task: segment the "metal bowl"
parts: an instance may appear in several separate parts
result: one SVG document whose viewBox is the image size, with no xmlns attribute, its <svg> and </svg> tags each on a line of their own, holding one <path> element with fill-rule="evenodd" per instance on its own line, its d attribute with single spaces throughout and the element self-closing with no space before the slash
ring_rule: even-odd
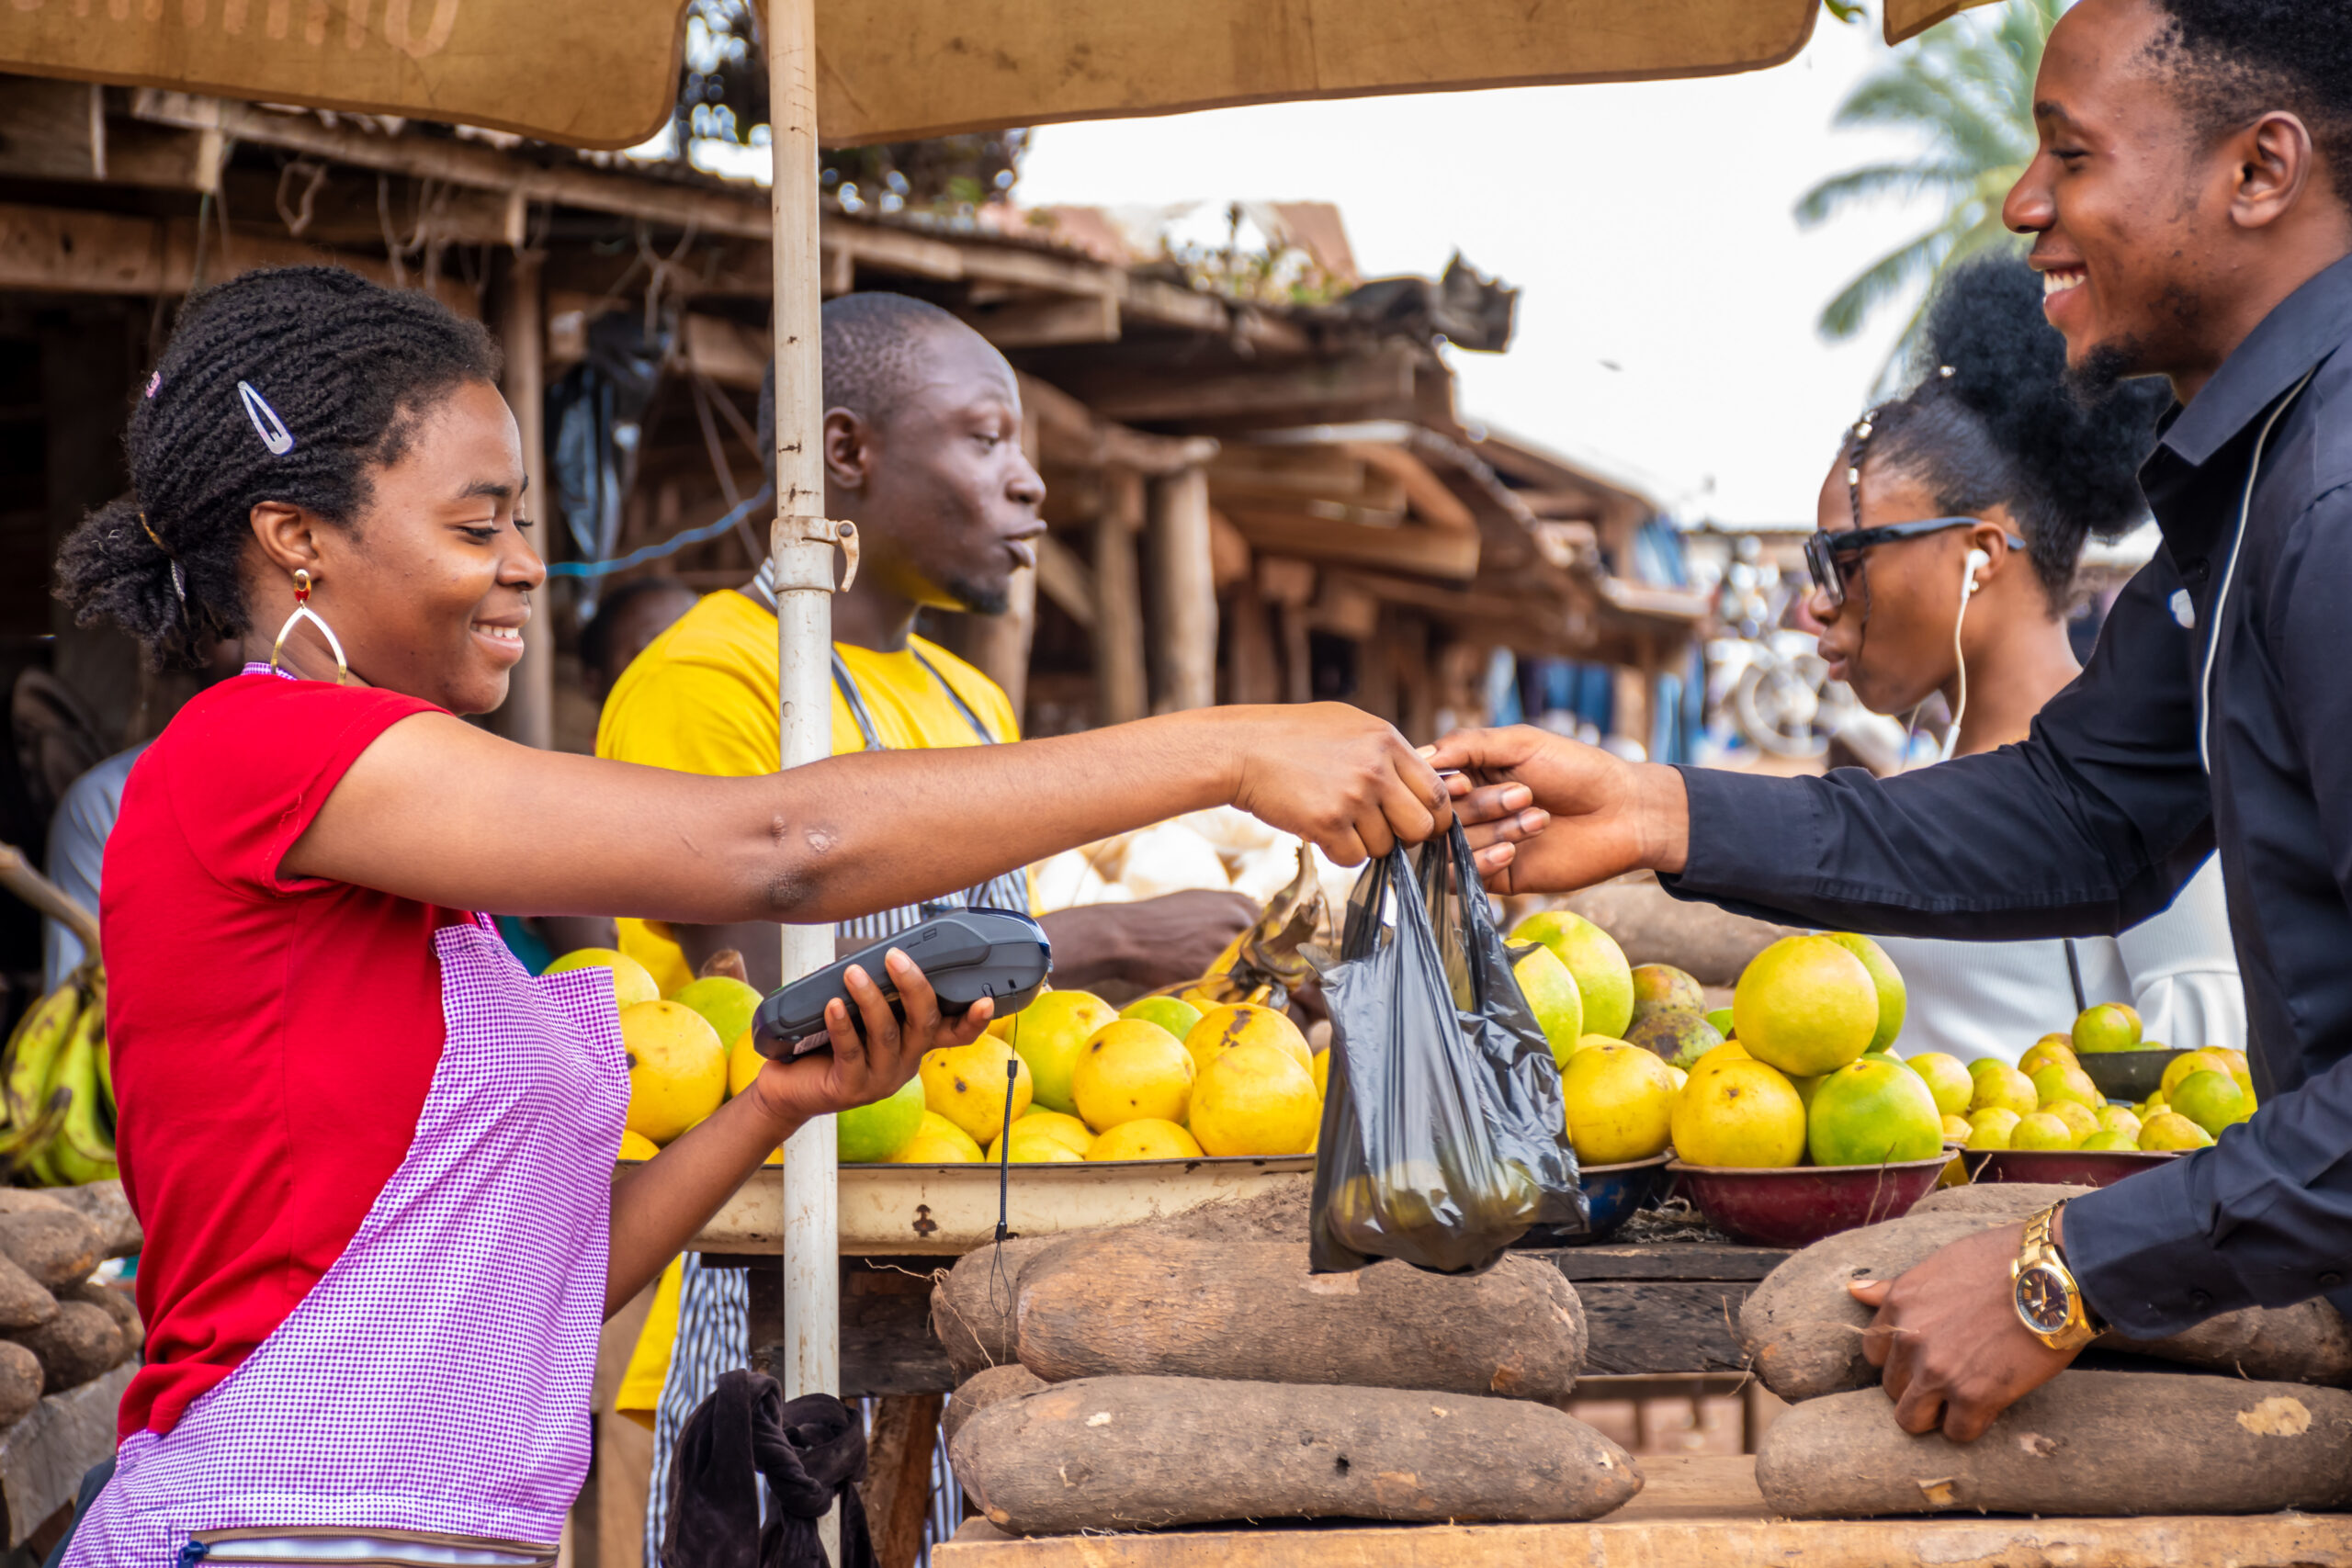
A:
<svg viewBox="0 0 2352 1568">
<path fill-rule="evenodd" d="M 1949 1152 L 1929 1158 L 1875 1167 L 1737 1168 L 1697 1167 L 1676 1160 L 1669 1168 L 1679 1179 L 1680 1188 L 1718 1228 L 1738 1240 L 1758 1246 L 1799 1248 L 1835 1234 L 1904 1215 L 1936 1186 L 1950 1161 Z"/>
<path fill-rule="evenodd" d="M 1589 1208 L 1589 1227 L 1580 1233 L 1552 1225 L 1532 1226 L 1517 1246 L 1536 1247 L 1558 1247 L 1597 1244 L 1610 1239 L 1634 1213 L 1662 1193 L 1671 1181 L 1670 1154 L 1661 1154 L 1645 1160 L 1584 1168 L 1578 1172 Z"/>
<path fill-rule="evenodd" d="M 2099 1092 L 2109 1099 L 2141 1102 L 2159 1089 L 2165 1068 L 2186 1050 L 2163 1049 L 2080 1054 L 2076 1059 Z"/>
<path fill-rule="evenodd" d="M 1967 1151 L 1962 1156 L 1974 1183 L 2025 1182 L 2101 1188 L 2177 1157 L 2178 1151 L 2010 1150 Z"/>
</svg>

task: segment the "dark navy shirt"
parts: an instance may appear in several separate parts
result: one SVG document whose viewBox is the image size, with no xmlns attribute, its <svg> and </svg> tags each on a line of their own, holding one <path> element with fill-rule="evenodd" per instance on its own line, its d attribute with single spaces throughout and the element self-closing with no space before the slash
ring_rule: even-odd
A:
<svg viewBox="0 0 2352 1568">
<path fill-rule="evenodd" d="M 1685 769 L 1691 814 L 1689 863 L 1668 889 L 1774 920 L 1914 936 L 2000 940 L 2115 933 L 2161 910 L 2217 845 L 2248 1006 L 2252 1067 L 2263 1108 L 2207 1149 L 2069 1203 L 2064 1249 L 2093 1306 L 2134 1337 L 2160 1337 L 2223 1311 L 2326 1296 L 2352 1307 L 2352 258 L 2308 282 L 2259 325 L 2188 406 L 2168 412 L 2141 479 L 2165 542 L 2120 594 L 2084 675 L 2043 709 L 2025 743 L 1883 782 L 1855 769 L 1792 781 Z"/>
</svg>

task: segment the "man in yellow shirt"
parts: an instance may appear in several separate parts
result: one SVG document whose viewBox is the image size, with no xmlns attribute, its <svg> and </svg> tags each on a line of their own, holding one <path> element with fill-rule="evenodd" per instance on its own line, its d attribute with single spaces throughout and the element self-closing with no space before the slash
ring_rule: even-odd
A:
<svg viewBox="0 0 2352 1568">
<path fill-rule="evenodd" d="M 858 293 L 831 300 L 822 310 L 826 515 L 857 524 L 863 560 L 855 584 L 833 600 L 833 752 L 1005 743 L 1019 739 L 1017 718 L 1004 692 L 978 670 L 911 631 L 922 608 L 1002 614 L 1014 571 L 1034 566 L 1045 485 L 1021 449 L 1022 406 L 1012 368 L 987 341 L 944 310 L 904 296 Z M 776 615 L 764 571 L 750 585 L 705 597 L 649 645 L 615 682 L 598 727 L 598 756 L 714 775 L 774 773 L 780 750 Z M 658 1561 L 669 1456 L 679 1426 L 724 1371 L 749 1359 L 742 1271 L 701 1269 L 691 1258 L 666 1276 L 617 1402 L 624 1413 L 656 1408 L 655 1483 L 648 1518 L 648 1562 Z M 1114 978 L 1146 988 L 1198 974 L 1255 912 L 1248 900 L 1230 894 L 1185 894 L 1045 919 L 1055 950 L 1057 984 L 1080 987 Z M 740 950 L 752 983 L 767 989 L 779 983 L 779 947 L 774 925 L 704 927 L 622 919 L 619 947 L 646 965 L 665 993 L 685 983 L 714 952 Z M 917 922 L 923 911 L 906 908 L 845 924 L 836 933 L 843 947 L 862 946 Z M 963 903 L 1028 908 L 1026 882 L 1017 874 L 963 895 Z M 761 426 L 773 432 L 772 393 L 763 391 Z"/>
</svg>

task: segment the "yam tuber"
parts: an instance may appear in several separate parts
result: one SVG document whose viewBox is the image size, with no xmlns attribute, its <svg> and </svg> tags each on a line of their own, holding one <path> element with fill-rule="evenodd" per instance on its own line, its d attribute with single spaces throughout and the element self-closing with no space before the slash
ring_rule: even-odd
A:
<svg viewBox="0 0 2352 1568">
<path fill-rule="evenodd" d="M 88 1277 L 102 1258 L 104 1237 L 96 1225 L 78 1213 L 62 1204 L 55 1207 L 28 1207 L 0 1213 L 0 1255 L 6 1256 L 43 1286 L 52 1289 Z"/>
<path fill-rule="evenodd" d="M 959 1383 L 988 1368 L 1015 1361 L 1012 1309 L 1019 1275 L 1025 1262 L 1069 1238 L 1062 1235 L 1047 1235 L 984 1246 L 962 1257 L 933 1291 L 931 1326 L 933 1337 L 940 1341 Z"/>
<path fill-rule="evenodd" d="M 2339 1390 L 2187 1374 L 2070 1371 L 2025 1395 L 1973 1444 L 1955 1444 L 1939 1434 L 1914 1438 L 1895 1425 L 1893 1403 L 1876 1389 L 1812 1400 L 1781 1415 L 1764 1433 L 1756 1462 L 1756 1481 L 1772 1510 L 1794 1517 L 1862 1517 L 1945 1512 L 1992 1512 L 2067 1517 L 2264 1513 L 2290 1508 L 2335 1510 L 2352 1499 L 2352 1395 Z"/>
<path fill-rule="evenodd" d="M 956 1386 L 950 1398 L 941 1418 L 941 1436 L 951 1447 L 961 1427 L 981 1410 L 1000 1401 L 1049 1386 L 1034 1373 L 1016 1362 L 983 1370 Z"/>
<path fill-rule="evenodd" d="M 57 1393 L 81 1385 L 120 1363 L 129 1352 L 112 1314 L 103 1307 L 85 1301 L 61 1301 L 56 1314 L 41 1325 L 8 1336 L 38 1357 L 48 1390 Z"/>
<path fill-rule="evenodd" d="M 44 1391 L 44 1376 L 40 1359 L 27 1347 L 0 1339 L 0 1427 L 15 1423 L 31 1411 L 39 1402 Z"/>
<path fill-rule="evenodd" d="M 997 1529 L 1025 1535 L 1143 1529 L 1231 1520 L 1340 1517 L 1411 1521 L 1583 1521 L 1612 1511 L 1639 1492 L 1642 1478 L 1626 1451 L 1563 1411 L 1524 1401 L 1374 1388 L 1148 1377 L 1112 1377 L 1069 1382 L 998 1402 L 971 1417 L 951 1447 L 952 1466 L 977 1505 Z"/>
<path fill-rule="evenodd" d="M 1113 1232 L 1066 1243 L 1030 1262 L 1018 1280 L 1016 1317 L 1019 1359 L 1046 1382 L 1122 1375 L 1419 1388 L 1541 1401 L 1564 1401 L 1573 1390 L 1586 1348 L 1586 1324 L 1573 1288 L 1555 1268 L 1534 1258 L 1509 1257 L 1485 1274 L 1444 1277 L 1388 1261 L 1348 1274 L 1311 1275 L 1303 1243 L 1184 1241 Z"/>
</svg>

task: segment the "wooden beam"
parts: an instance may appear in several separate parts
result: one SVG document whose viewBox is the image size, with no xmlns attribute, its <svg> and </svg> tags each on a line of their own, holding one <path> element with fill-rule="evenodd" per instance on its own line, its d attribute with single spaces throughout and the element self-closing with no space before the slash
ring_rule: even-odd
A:
<svg viewBox="0 0 2352 1568">
<path fill-rule="evenodd" d="M 1476 516 L 1434 471 L 1406 447 L 1378 443 L 1351 443 L 1341 448 L 1393 480 L 1408 500 L 1415 513 L 1433 526 L 1466 533 L 1476 532 Z"/>
<path fill-rule="evenodd" d="M 1090 632 L 1097 624 L 1097 595 L 1092 569 L 1071 550 L 1048 535 L 1039 536 L 1034 542 L 1039 558 L 1035 573 L 1038 591 Z"/>
<path fill-rule="evenodd" d="M 1390 344 L 1372 353 L 1275 370 L 1250 369 L 1188 378 L 1161 372 L 1132 375 L 1086 400 L 1103 418 L 1129 422 L 1285 421 L 1301 423 L 1382 418 L 1410 418 L 1417 412 L 1416 371 L 1426 354 L 1414 344 Z"/>
<path fill-rule="evenodd" d="M 773 231 L 769 197 L 763 193 L 709 189 L 604 173 L 573 162 L 539 166 L 482 143 L 436 137 L 377 135 L 343 122 L 333 126 L 308 113 L 276 113 L 241 103 L 142 87 L 133 94 L 133 114 L 152 123 L 215 131 L 238 142 L 274 147 L 378 171 L 438 179 L 478 188 L 521 192 L 526 198 L 636 218 L 697 232 L 766 240 Z"/>
<path fill-rule="evenodd" d="M 1142 717 L 1148 712 L 1144 614 L 1136 538 L 1145 514 L 1142 476 L 1114 468 L 1106 474 L 1104 508 L 1093 529 L 1096 613 L 1093 633 L 1098 694 L 1098 717 L 1106 726 Z"/>
<path fill-rule="evenodd" d="M 1102 421 L 1080 400 L 1055 385 L 1026 375 L 1017 376 L 1024 409 L 1035 416 L 1039 426 L 1039 463 L 1079 469 L 1117 466 L 1149 477 L 1179 472 L 1209 461 L 1222 449 L 1214 437 L 1162 437 Z"/>
<path fill-rule="evenodd" d="M 1478 562 L 1478 536 L 1418 526 L 1378 527 L 1322 520 L 1298 513 L 1243 505 L 1220 506 L 1255 550 L 1316 561 L 1374 567 L 1463 581 L 1476 577 Z"/>
<path fill-rule="evenodd" d="M 680 353 L 692 370 L 718 385 L 755 392 L 762 385 L 773 354 L 772 342 L 768 330 L 707 314 L 689 312 L 684 316 L 680 335 Z"/>
<path fill-rule="evenodd" d="M 13 76 L 0 80 L 0 174 L 25 178 L 64 180 L 105 180 L 107 165 L 103 89 L 94 84 Z"/>
<path fill-rule="evenodd" d="M 94 294 L 174 295 L 187 292 L 195 277 L 198 234 L 193 218 L 158 219 L 115 213 L 0 203 L 0 289 Z M 338 265 L 380 284 L 392 284 L 390 265 L 371 257 L 341 255 L 281 237 L 238 229 L 224 246 L 216 228 L 207 238 L 204 278 L 212 282 L 254 267 L 299 265 Z M 473 289 L 445 275 L 439 281 L 436 296 L 463 315 L 479 313 Z"/>
<path fill-rule="evenodd" d="M 1032 299 L 962 312 L 967 321 L 1001 349 L 1078 343 L 1106 343 L 1118 341 L 1121 332 L 1120 303 L 1108 294 L 1094 293 Z"/>
<path fill-rule="evenodd" d="M 1153 709 L 1162 713 L 1216 705 L 1216 664 L 1218 631 L 1208 489 L 1204 472 L 1196 467 L 1155 479 L 1149 486 L 1151 586 L 1159 651 Z"/>
</svg>

